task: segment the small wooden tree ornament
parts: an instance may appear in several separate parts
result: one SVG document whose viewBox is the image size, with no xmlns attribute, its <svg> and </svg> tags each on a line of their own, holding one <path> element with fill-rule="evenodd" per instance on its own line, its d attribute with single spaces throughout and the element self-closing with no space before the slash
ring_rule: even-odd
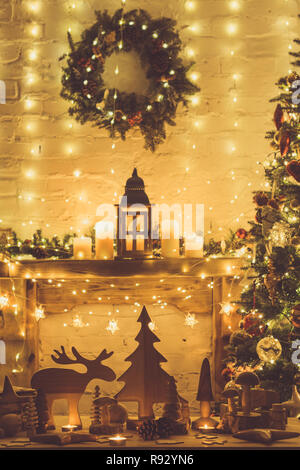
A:
<svg viewBox="0 0 300 470">
<path fill-rule="evenodd" d="M 94 390 L 92 407 L 91 410 L 91 424 L 89 429 L 90 433 L 97 433 L 98 426 L 100 426 L 101 422 L 101 413 L 100 406 L 95 404 L 95 400 L 100 397 L 100 387 L 97 385 Z"/>
<path fill-rule="evenodd" d="M 201 417 L 192 423 L 192 427 L 197 430 L 202 429 L 214 429 L 218 423 L 214 419 L 210 418 L 211 410 L 210 402 L 214 400 L 211 384 L 211 379 L 209 359 L 205 358 L 202 363 L 199 381 L 197 397 L 196 399 L 200 402 L 200 413 Z"/>
<path fill-rule="evenodd" d="M 36 434 L 36 428 L 37 430 L 39 424 L 37 408 L 36 409 L 35 399 L 32 397 L 30 397 L 29 402 L 25 404 L 23 412 L 23 416 L 24 428 L 26 431 L 27 436 L 32 436 Z"/>
</svg>

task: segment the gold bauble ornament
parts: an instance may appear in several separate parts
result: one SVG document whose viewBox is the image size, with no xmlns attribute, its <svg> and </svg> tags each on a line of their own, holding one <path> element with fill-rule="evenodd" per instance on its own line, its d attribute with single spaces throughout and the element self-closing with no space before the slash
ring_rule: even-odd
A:
<svg viewBox="0 0 300 470">
<path fill-rule="evenodd" d="M 268 363 L 273 363 L 280 357 L 282 350 L 281 344 L 280 344 L 279 340 L 275 338 L 272 336 L 268 336 L 263 338 L 257 343 L 256 351 L 261 361 Z"/>
</svg>

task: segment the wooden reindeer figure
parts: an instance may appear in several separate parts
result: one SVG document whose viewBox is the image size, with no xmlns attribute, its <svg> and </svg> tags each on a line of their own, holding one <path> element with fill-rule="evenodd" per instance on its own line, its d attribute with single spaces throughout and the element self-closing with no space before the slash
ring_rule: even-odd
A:
<svg viewBox="0 0 300 470">
<path fill-rule="evenodd" d="M 97 378 L 108 381 L 113 381 L 116 377 L 112 369 L 106 366 L 102 365 L 102 361 L 109 358 L 114 352 L 107 353 L 105 348 L 96 359 L 89 360 L 81 356 L 74 346 L 72 350 L 75 360 L 68 357 L 63 346 L 61 346 L 61 351 L 54 350 L 57 356 L 51 355 L 52 360 L 59 364 L 83 364 L 87 369 L 85 373 L 81 373 L 71 369 L 59 368 L 48 368 L 37 371 L 33 376 L 31 382 L 32 387 L 38 390 L 38 395 L 43 395 L 45 399 L 40 401 L 46 403 L 48 414 L 44 410 L 38 409 L 40 415 L 44 417 L 44 422 L 40 422 L 41 430 L 50 429 L 55 429 L 52 411 L 53 402 L 58 399 L 67 399 L 69 407 L 69 425 L 76 425 L 81 430 L 82 425 L 78 410 L 79 401 L 88 383 L 92 380 Z"/>
</svg>

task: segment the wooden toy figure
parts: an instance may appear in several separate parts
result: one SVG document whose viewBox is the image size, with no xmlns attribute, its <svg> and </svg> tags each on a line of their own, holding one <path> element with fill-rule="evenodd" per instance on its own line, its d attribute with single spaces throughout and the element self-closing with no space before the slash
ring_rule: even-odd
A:
<svg viewBox="0 0 300 470">
<path fill-rule="evenodd" d="M 31 382 L 32 387 L 38 390 L 38 395 L 44 395 L 49 415 L 44 424 L 45 429 L 55 429 L 52 412 L 52 406 L 54 401 L 61 398 L 67 399 L 69 404 L 69 425 L 74 425 L 81 429 L 82 425 L 78 410 L 78 403 L 88 383 L 92 380 L 97 378 L 108 381 L 113 381 L 116 376 L 112 369 L 106 366 L 102 365 L 102 361 L 109 358 L 114 352 L 107 353 L 105 348 L 97 358 L 90 360 L 83 357 L 79 354 L 75 347 L 71 348 L 75 359 L 68 357 L 63 346 L 61 346 L 61 352 L 54 350 L 57 356 L 51 355 L 53 361 L 59 364 L 83 364 L 87 370 L 84 374 L 73 370 L 61 368 L 49 368 L 38 371 L 33 375 Z M 45 411 L 38 406 L 39 413 L 45 417 Z M 37 400 L 39 404 L 43 400 Z"/>
<path fill-rule="evenodd" d="M 211 418 L 210 419 L 211 409 L 210 402 L 214 400 L 211 385 L 211 380 L 209 359 L 205 358 L 202 364 L 199 382 L 198 389 L 197 399 L 200 403 L 200 411 L 201 417 L 197 420 L 192 423 L 192 427 L 195 429 L 201 429 L 214 428 L 217 426 L 217 422 Z"/>
</svg>

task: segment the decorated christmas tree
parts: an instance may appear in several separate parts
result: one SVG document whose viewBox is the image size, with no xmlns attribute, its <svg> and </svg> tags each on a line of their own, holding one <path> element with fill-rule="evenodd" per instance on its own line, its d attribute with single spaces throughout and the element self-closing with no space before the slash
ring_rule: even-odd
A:
<svg viewBox="0 0 300 470">
<path fill-rule="evenodd" d="M 277 83 L 280 94 L 270 101 L 276 103 L 274 114 L 274 129 L 266 133 L 266 137 L 270 142 L 273 150 L 263 164 L 265 175 L 264 191 L 255 192 L 253 200 L 256 206 L 255 220 L 251 223 L 251 229 L 245 235 L 245 243 L 252 247 L 252 259 L 247 274 L 247 281 L 241 295 L 238 312 L 242 317 L 240 328 L 231 335 L 228 348 L 227 366 L 223 372 L 224 378 L 229 379 L 241 370 L 254 369 L 259 377 L 263 388 L 278 390 L 282 402 L 290 397 L 297 365 L 292 362 L 293 341 L 300 336 L 298 328 L 300 297 L 300 231 L 299 227 L 300 193 L 300 107 L 299 93 L 300 76 L 295 71 L 280 79 Z M 293 65 L 300 65 L 297 57 Z"/>
<path fill-rule="evenodd" d="M 128 370 L 118 378 L 118 381 L 125 382 L 125 387 L 114 397 L 119 401 L 136 401 L 139 405 L 139 418 L 146 418 L 151 419 L 154 417 L 153 412 L 153 404 L 166 402 L 170 403 L 172 400 L 172 378 L 161 368 L 160 363 L 168 361 L 154 348 L 153 343 L 160 341 L 149 327 L 151 320 L 144 305 L 138 320 L 141 324 L 141 328 L 135 340 L 140 344 L 137 348 L 126 360 L 132 363 Z"/>
</svg>

